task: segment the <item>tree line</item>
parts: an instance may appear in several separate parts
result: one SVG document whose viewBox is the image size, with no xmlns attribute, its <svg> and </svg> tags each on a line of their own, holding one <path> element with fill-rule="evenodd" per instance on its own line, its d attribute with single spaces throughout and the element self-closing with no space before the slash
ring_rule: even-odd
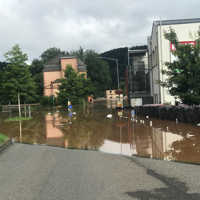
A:
<svg viewBox="0 0 200 200">
<path fill-rule="evenodd" d="M 0 62 L 0 104 L 12 104 L 17 103 L 17 94 L 20 93 L 21 101 L 23 103 L 27 103 L 40 102 L 43 98 L 43 72 L 44 66 L 54 58 L 62 56 L 74 55 L 85 63 L 87 67 L 87 80 L 85 80 L 68 67 L 68 73 L 71 74 L 69 78 L 65 72 L 65 78 L 60 81 L 60 97 L 58 94 L 58 98 L 61 104 L 64 98 L 70 98 L 69 95 L 74 94 L 72 98 L 74 102 L 78 103 L 82 99 L 86 98 L 87 95 L 92 94 L 96 97 L 104 96 L 106 89 L 117 89 L 117 83 L 116 64 L 111 61 L 105 60 L 101 57 L 111 57 L 119 60 L 119 66 L 120 88 L 124 88 L 125 84 L 124 74 L 127 64 L 127 47 L 116 49 L 100 54 L 99 54 L 92 50 L 88 50 L 84 51 L 81 47 L 79 50 L 70 52 L 61 50 L 55 47 L 47 49 L 41 54 L 39 58 L 33 60 L 31 64 L 27 64 L 28 58 L 27 54 L 23 53 L 19 45 L 14 45 L 12 49 L 5 54 L 5 62 Z M 182 102 L 186 104 L 200 104 L 200 30 L 197 34 L 197 38 L 194 45 L 181 45 L 174 30 L 171 29 L 169 33 L 165 33 L 165 38 L 175 45 L 176 51 L 172 52 L 177 59 L 172 62 L 166 63 L 166 69 L 161 72 L 167 76 L 166 80 L 160 83 L 163 87 L 167 87 L 171 95 L 174 96 Z M 65 88 L 69 87 L 72 82 L 77 87 L 73 87 L 74 91 L 67 89 L 72 92 L 69 94 L 65 93 Z"/>
<path fill-rule="evenodd" d="M 74 55 L 85 63 L 87 67 L 87 79 L 83 78 L 83 76 L 79 75 L 69 66 L 67 67 L 64 78 L 60 80 L 58 99 L 58 103 L 62 104 L 64 102 L 65 98 L 72 99 L 73 102 L 78 103 L 83 99 L 92 94 L 96 97 L 105 96 L 105 89 L 111 89 L 111 76 L 108 63 L 100 58 L 99 54 L 92 50 L 83 51 L 82 47 L 78 50 L 69 52 L 67 51 L 63 51 L 56 47 L 50 48 L 44 51 L 39 58 L 33 60 L 31 64 L 27 64 L 28 58 L 27 54 L 22 51 L 19 45 L 14 45 L 11 50 L 5 53 L 5 62 L 0 62 L 0 104 L 13 104 L 17 103 L 18 92 L 20 95 L 21 103 L 33 103 L 42 101 L 46 98 L 43 95 L 44 88 L 43 83 L 43 71 L 44 67 L 47 63 L 51 62 L 52 59 L 64 56 Z"/>
</svg>

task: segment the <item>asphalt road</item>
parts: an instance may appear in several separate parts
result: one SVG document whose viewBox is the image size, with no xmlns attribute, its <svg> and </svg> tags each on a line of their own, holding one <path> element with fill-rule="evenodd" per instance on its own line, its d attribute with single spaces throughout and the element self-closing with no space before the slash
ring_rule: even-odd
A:
<svg viewBox="0 0 200 200">
<path fill-rule="evenodd" d="M 131 158 L 115 155 L 100 153 L 102 152 L 70 150 L 45 146 L 18 144 L 14 144 L 5 151 L 0 154 L 0 200 L 131 200 L 135 199 L 146 200 L 155 200 L 176 199 L 180 200 L 189 199 L 200 200 L 200 166 L 163 161 L 160 161 L 135 157 Z"/>
</svg>

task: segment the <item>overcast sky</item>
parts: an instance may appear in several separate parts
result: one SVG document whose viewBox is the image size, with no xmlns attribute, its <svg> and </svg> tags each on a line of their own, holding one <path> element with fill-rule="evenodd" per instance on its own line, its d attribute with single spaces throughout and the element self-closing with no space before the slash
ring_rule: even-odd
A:
<svg viewBox="0 0 200 200">
<path fill-rule="evenodd" d="M 160 0 L 0 0 L 0 60 L 3 60 L 4 53 L 11 49 L 14 44 L 19 44 L 23 51 L 27 53 L 30 60 L 38 58 L 45 49 L 52 47 L 56 47 L 68 51 L 77 49 L 81 46 L 85 49 L 92 49 L 98 52 L 103 52 L 111 49 L 120 47 L 146 44 L 147 35 L 150 35 L 153 20 L 160 19 L 169 19 L 196 18 L 200 17 L 199 11 L 200 5 L 200 0 L 170 0 L 166 1 Z"/>
</svg>

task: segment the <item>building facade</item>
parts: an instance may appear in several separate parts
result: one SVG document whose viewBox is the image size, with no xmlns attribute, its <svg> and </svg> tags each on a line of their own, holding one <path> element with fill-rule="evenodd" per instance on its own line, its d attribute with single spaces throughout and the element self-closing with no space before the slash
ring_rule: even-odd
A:
<svg viewBox="0 0 200 200">
<path fill-rule="evenodd" d="M 166 62 L 171 62 L 175 59 L 172 53 L 173 49 L 173 45 L 165 38 L 164 34 L 172 29 L 176 32 L 177 36 L 179 42 L 183 44 L 194 44 L 194 42 L 197 38 L 197 33 L 199 29 L 200 25 L 200 18 L 193 19 L 168 20 L 154 21 L 153 23 L 152 32 L 150 37 L 148 37 L 148 44 L 149 62 L 150 76 L 151 94 L 153 97 L 153 101 L 156 105 L 160 103 L 162 104 L 166 103 L 175 104 L 175 97 L 170 95 L 169 90 L 163 87 L 158 83 L 161 81 L 165 81 L 167 78 L 167 76 L 162 74 L 162 70 L 166 70 Z"/>
<path fill-rule="evenodd" d="M 64 74 L 67 67 L 67 66 L 71 66 L 76 72 L 80 74 L 84 74 L 87 79 L 87 76 L 86 65 L 76 57 L 74 56 L 66 56 L 64 57 L 59 57 L 52 59 L 49 63 L 44 66 L 43 74 L 44 84 L 44 96 L 56 96 L 58 92 L 58 88 L 59 84 L 55 81 L 62 78 L 64 78 Z"/>
<path fill-rule="evenodd" d="M 150 95 L 150 83 L 149 74 L 148 61 L 148 57 L 147 46 L 138 46 L 130 49 L 128 49 L 128 79 L 129 97 L 131 106 L 141 105 L 146 104 L 152 103 L 152 99 Z"/>
</svg>

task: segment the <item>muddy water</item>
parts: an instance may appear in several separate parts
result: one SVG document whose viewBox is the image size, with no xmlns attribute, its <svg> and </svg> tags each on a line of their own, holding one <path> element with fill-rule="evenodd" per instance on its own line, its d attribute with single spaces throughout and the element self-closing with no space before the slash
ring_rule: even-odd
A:
<svg viewBox="0 0 200 200">
<path fill-rule="evenodd" d="M 9 117 L 9 113 L 0 113 L 0 132 L 3 133 L 19 142 L 34 144 L 43 144 L 67 148 L 82 149 L 96 150 L 108 153 L 128 155 L 135 155 L 166 160 L 172 160 L 197 163 L 200 163 L 200 128 L 193 125 L 160 120 L 152 119 L 143 119 L 136 116 L 134 120 L 131 119 L 130 111 L 117 111 L 116 109 L 112 109 L 112 105 L 102 102 L 89 105 L 85 108 L 77 107 L 73 109 L 74 114 L 66 111 L 57 109 L 45 111 L 38 110 L 32 112 L 32 120 L 20 122 L 5 122 L 4 120 Z M 112 114 L 112 119 L 106 119 L 106 115 L 110 113 Z M 11 113 L 12 117 L 18 113 Z"/>
</svg>

